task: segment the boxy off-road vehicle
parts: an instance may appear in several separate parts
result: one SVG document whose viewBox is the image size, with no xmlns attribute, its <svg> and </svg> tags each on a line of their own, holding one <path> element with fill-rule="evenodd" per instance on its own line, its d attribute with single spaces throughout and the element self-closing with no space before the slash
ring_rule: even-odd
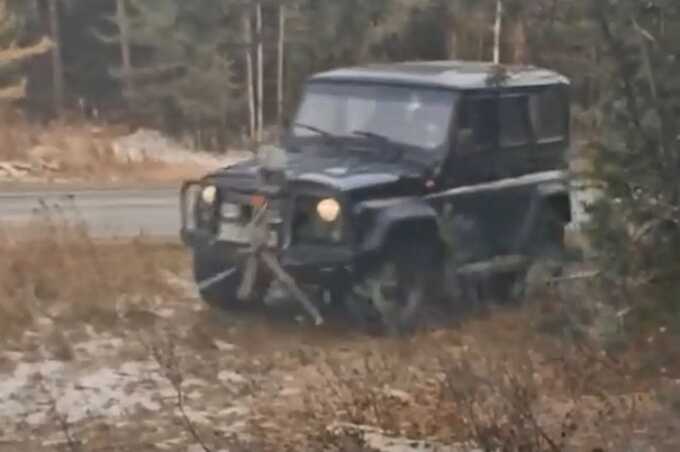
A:
<svg viewBox="0 0 680 452">
<path fill-rule="evenodd" d="M 281 171 L 281 191 L 262 190 L 262 163 L 257 158 L 218 170 L 197 181 L 185 182 L 182 191 L 182 238 L 193 254 L 195 279 L 205 302 L 234 310 L 244 303 L 239 295 L 251 241 L 249 229 L 258 206 L 269 205 L 267 250 L 277 259 L 281 267 L 319 307 L 346 307 L 359 316 L 374 316 L 390 326 L 410 325 L 427 302 L 440 299 L 432 294 L 444 282 L 461 281 L 460 288 L 475 285 L 473 275 L 493 271 L 498 291 L 508 290 L 533 260 L 561 252 L 565 224 L 570 223 L 572 210 L 566 174 L 569 139 L 569 80 L 553 71 L 532 67 L 505 67 L 485 63 L 448 61 L 400 63 L 334 70 L 309 77 L 296 113 L 279 146 L 286 154 Z M 266 268 L 256 273 L 251 302 L 279 300 L 282 291 L 273 272 Z"/>
</svg>

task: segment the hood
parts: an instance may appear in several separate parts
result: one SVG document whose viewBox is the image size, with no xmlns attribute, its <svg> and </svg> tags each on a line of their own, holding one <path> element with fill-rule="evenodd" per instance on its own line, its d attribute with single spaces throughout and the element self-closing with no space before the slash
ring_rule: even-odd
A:
<svg viewBox="0 0 680 452">
<path fill-rule="evenodd" d="M 411 179 L 424 177 L 424 167 L 416 163 L 402 160 L 395 162 L 387 162 L 378 160 L 374 157 L 343 154 L 332 156 L 325 155 L 319 156 L 306 153 L 288 153 L 287 178 L 292 182 L 311 182 L 325 185 L 340 191 L 348 191 L 395 183 L 402 179 Z M 232 179 L 242 181 L 238 188 L 246 189 L 244 185 L 251 185 L 246 182 L 254 183 L 259 164 L 255 158 L 220 170 L 210 176 L 217 178 Z"/>
</svg>

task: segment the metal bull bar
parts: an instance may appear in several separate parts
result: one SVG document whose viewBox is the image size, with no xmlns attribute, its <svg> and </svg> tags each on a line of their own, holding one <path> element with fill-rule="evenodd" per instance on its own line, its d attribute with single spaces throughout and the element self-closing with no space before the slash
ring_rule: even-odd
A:
<svg viewBox="0 0 680 452">
<path fill-rule="evenodd" d="M 292 294 L 314 321 L 316 326 L 322 325 L 324 320 L 317 307 L 299 287 L 292 276 L 284 270 L 274 252 L 268 247 L 270 230 L 269 225 L 270 214 L 269 201 L 265 200 L 257 210 L 250 225 L 251 239 L 251 247 L 246 252 L 248 256 L 245 264 L 242 282 L 238 292 L 239 299 L 244 300 L 250 298 L 254 290 L 259 266 L 264 264 L 272 273 L 286 288 Z"/>
</svg>

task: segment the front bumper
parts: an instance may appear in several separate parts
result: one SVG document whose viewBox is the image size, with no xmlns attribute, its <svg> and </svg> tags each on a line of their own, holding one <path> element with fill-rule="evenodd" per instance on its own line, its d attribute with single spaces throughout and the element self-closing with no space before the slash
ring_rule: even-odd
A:
<svg viewBox="0 0 680 452">
<path fill-rule="evenodd" d="M 324 274 L 332 273 L 339 269 L 344 269 L 354 264 L 359 257 L 349 245 L 290 245 L 284 246 L 280 241 L 277 246 L 272 247 L 283 267 L 294 276 L 311 281 L 318 278 L 323 278 Z M 181 189 L 180 210 L 181 224 L 180 237 L 183 244 L 193 250 L 200 249 L 202 253 L 219 252 L 226 243 L 236 250 L 249 248 L 247 244 L 226 241 L 221 235 L 213 230 L 202 228 L 196 223 L 195 208 L 199 195 L 206 183 L 198 181 L 188 181 L 183 184 Z"/>
</svg>

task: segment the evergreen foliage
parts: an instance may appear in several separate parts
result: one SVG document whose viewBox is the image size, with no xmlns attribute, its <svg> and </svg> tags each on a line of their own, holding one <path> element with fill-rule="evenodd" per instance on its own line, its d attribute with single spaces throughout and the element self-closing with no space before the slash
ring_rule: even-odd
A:
<svg viewBox="0 0 680 452">
<path fill-rule="evenodd" d="M 612 4 L 599 3 L 593 11 L 607 46 L 614 69 L 609 75 L 609 89 L 603 108 L 604 126 L 601 138 L 597 143 L 596 176 L 606 184 L 605 194 L 594 210 L 595 218 L 594 243 L 598 246 L 605 274 L 613 285 L 620 289 L 619 295 L 643 294 L 640 299 L 623 299 L 634 307 L 644 306 L 651 300 L 657 300 L 667 308 L 658 310 L 670 322 L 674 318 L 680 330 L 680 184 L 677 179 L 680 172 L 680 82 L 677 76 L 680 66 L 680 5 L 673 0 L 641 1 L 627 0 Z M 654 297 L 645 296 L 651 288 Z"/>
</svg>

